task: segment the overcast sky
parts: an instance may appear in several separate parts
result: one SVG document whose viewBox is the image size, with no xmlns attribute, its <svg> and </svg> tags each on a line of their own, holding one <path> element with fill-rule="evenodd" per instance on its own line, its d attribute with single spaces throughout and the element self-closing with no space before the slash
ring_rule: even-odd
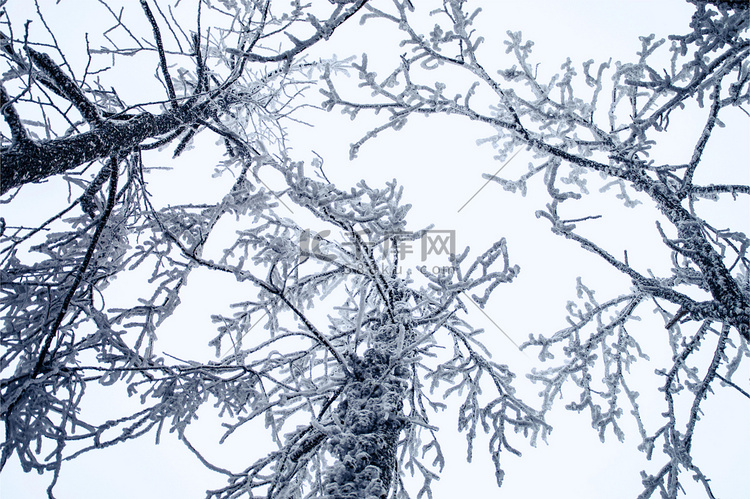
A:
<svg viewBox="0 0 750 499">
<path fill-rule="evenodd" d="M 527 197 L 504 192 L 498 184 L 485 185 L 482 173 L 495 173 L 500 167 L 490 146 L 477 146 L 475 141 L 491 132 L 452 118 L 415 119 L 399 133 L 389 131 L 363 147 L 356 161 L 348 160 L 348 145 L 361 137 L 369 122 L 350 122 L 347 117 L 308 110 L 301 115 L 315 127 L 289 126 L 291 152 L 309 161 L 312 150 L 324 157 L 326 175 L 342 189 L 364 179 L 374 187 L 396 177 L 405 188 L 405 199 L 413 205 L 409 225 L 415 230 L 434 223 L 436 229 L 455 231 L 457 246 L 482 251 L 500 237 L 508 238 L 511 260 L 522 268 L 517 282 L 499 287 L 484 314 L 476 310 L 474 324 L 484 326 L 496 361 L 514 367 L 520 376 L 537 364 L 534 351 L 519 352 L 513 343 L 521 344 L 530 334 L 551 334 L 565 326 L 565 303 L 575 297 L 576 278 L 580 276 L 603 300 L 630 291 L 630 282 L 575 244 L 552 235 L 548 222 L 533 215 L 547 201 L 538 181 Z M 627 439 L 621 444 L 611 435 L 601 444 L 587 414 L 570 414 L 561 403 L 549 418 L 555 428 L 548 442 L 531 449 L 523 439 L 516 440 L 524 457 L 505 456 L 506 477 L 502 489 L 495 488 L 493 466 L 485 451 L 487 440 L 480 438 L 472 465 L 465 464 L 466 438 L 455 435 L 455 409 L 437 418 L 448 464 L 434 490 L 436 499 L 453 499 L 467 493 L 477 497 L 524 498 L 634 498 L 641 490 L 639 471 L 645 467 L 652 473 L 663 464 L 661 455 L 650 463 L 636 448 L 640 441 L 633 423 L 623 416 Z M 485 30 L 486 47 L 496 46 L 497 57 L 505 57 L 502 42 L 506 30 L 519 31 L 535 42 L 534 57 L 542 72 L 555 73 L 567 56 L 578 64 L 589 59 L 633 61 L 640 44 L 637 36 L 654 33 L 659 37 L 686 32 L 693 6 L 681 0 L 531 0 L 478 2 L 485 10 L 478 27 Z M 61 498 L 201 498 L 205 489 L 223 486 L 223 477 L 210 473 L 170 436 L 158 447 L 150 437 L 86 455 L 65 467 L 55 494 Z M 726 387 L 714 395 L 695 441 L 695 452 L 720 497 L 745 497 L 750 490 L 747 472 L 750 467 L 750 427 L 747 423 L 748 400 Z M 590 222 L 592 230 L 614 248 L 627 249 L 631 258 L 645 262 L 664 253 L 648 207 L 628 211 L 609 196 L 597 196 L 604 219 Z M 389 68 L 397 51 L 388 51 L 375 26 L 363 26 L 353 23 L 342 28 L 328 43 L 317 46 L 311 58 L 336 53 L 339 58 L 369 52 L 371 67 Z M 706 150 L 707 161 L 719 161 L 736 182 L 747 183 L 750 175 L 748 152 L 732 144 L 747 143 L 750 119 L 743 119 L 719 131 Z M 171 328 L 210 326 L 204 298 L 212 280 L 192 280 L 182 303 L 186 314 L 171 322 Z M 20 473 L 15 460 L 0 479 L 2 498 L 43 497 L 49 478 Z M 253 432 L 249 428 L 216 456 L 237 470 L 255 459 Z M 663 410 L 652 369 L 667 362 L 657 355 L 636 369 L 644 375 L 641 404 L 645 412 Z M 53 18 L 49 20 L 59 37 L 82 37 L 89 13 L 70 0 L 63 2 L 78 24 L 66 27 Z M 747 198 L 716 214 L 731 228 L 750 232 L 750 207 Z M 666 335 L 661 319 L 650 317 L 643 306 L 643 324 L 635 335 L 647 345 Z M 516 178 L 526 171 L 531 156 L 523 152 L 502 169 L 506 178 Z M 202 433 L 193 435 L 194 443 L 212 444 L 222 432 L 201 424 Z M 692 144 L 673 143 L 659 153 L 682 158 L 692 151 Z M 20 9 L 34 9 L 28 0 L 9 0 L 17 23 Z M 184 198 L 203 186 L 198 181 L 181 188 Z M 659 260 L 647 265 L 658 272 L 668 268 L 669 261 Z M 538 388 L 521 385 L 532 405 Z M 213 336 L 209 333 L 192 340 L 199 349 Z M 189 167 L 198 170 L 203 161 L 194 156 Z M 103 403 L 119 404 L 113 396 Z M 748 380 L 747 366 L 740 380 Z M 321 99 L 311 92 L 313 103 Z"/>
</svg>

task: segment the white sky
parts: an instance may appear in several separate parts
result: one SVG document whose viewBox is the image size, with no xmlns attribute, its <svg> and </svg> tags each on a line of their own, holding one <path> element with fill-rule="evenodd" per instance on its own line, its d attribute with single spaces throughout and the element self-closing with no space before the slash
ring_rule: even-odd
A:
<svg viewBox="0 0 750 499">
<path fill-rule="evenodd" d="M 413 230 L 435 223 L 436 229 L 455 230 L 459 248 L 469 245 L 478 253 L 500 237 L 508 238 L 511 261 L 522 266 L 518 281 L 498 288 L 486 312 L 518 344 L 531 334 L 550 334 L 565 326 L 565 302 L 575 297 L 575 278 L 581 275 L 603 301 L 629 291 L 629 282 L 591 254 L 550 233 L 548 223 L 533 216 L 546 201 L 541 184 L 535 181 L 527 198 L 504 192 L 498 184 L 489 184 L 458 214 L 458 210 L 485 184 L 480 174 L 495 172 L 499 167 L 489 146 L 477 147 L 474 142 L 492 131 L 454 118 L 415 119 L 399 133 L 387 132 L 365 145 L 354 162 L 348 160 L 348 144 L 359 139 L 367 125 L 339 115 L 307 111 L 304 117 L 316 126 L 290 128 L 292 152 L 310 160 L 310 149 L 324 156 L 327 176 L 342 189 L 363 178 L 374 187 L 396 177 L 406 189 L 405 197 L 413 206 L 409 220 Z M 611 434 L 604 445 L 590 426 L 588 414 L 569 414 L 560 403 L 549 419 L 555 428 L 547 444 L 531 448 L 521 439 L 514 440 L 524 457 L 505 456 L 505 485 L 497 490 L 485 439 L 476 444 L 473 464 L 465 464 L 465 437 L 455 435 L 455 414 L 437 417 L 448 464 L 434 490 L 436 499 L 450 499 L 462 496 L 513 498 L 634 498 L 641 490 L 639 471 L 644 468 L 653 473 L 664 464 L 660 455 L 650 462 L 635 448 L 640 442 L 633 423 L 623 416 L 627 439 L 621 444 Z M 578 63 L 588 60 L 632 60 L 640 45 L 637 36 L 656 32 L 657 37 L 685 32 L 693 7 L 681 0 L 570 0 L 484 1 L 485 53 L 505 57 L 502 42 L 506 30 L 523 31 L 524 37 L 535 41 L 534 56 L 543 74 L 554 73 L 568 56 Z M 65 466 L 55 494 L 61 498 L 199 498 L 206 488 L 220 488 L 224 478 L 211 473 L 173 439 L 165 437 L 162 445 L 154 446 L 152 436 L 87 455 Z M 694 455 L 709 477 L 719 497 L 744 497 L 750 492 L 750 427 L 747 423 L 749 401 L 727 387 L 713 395 L 695 438 Z M 626 248 L 632 263 L 660 272 L 669 267 L 649 207 L 627 210 L 603 196 L 598 197 L 603 218 L 586 227 L 619 255 Z M 750 118 L 738 118 L 709 142 L 705 162 L 716 161 L 736 182 L 747 183 L 750 172 L 747 145 Z M 643 323 L 635 335 L 653 349 L 652 363 L 641 362 L 637 369 L 642 378 L 640 403 L 644 412 L 664 410 L 652 369 L 667 364 L 664 324 L 645 313 L 653 307 L 642 306 Z M 389 68 L 394 60 L 374 26 L 348 25 L 315 51 L 315 56 L 334 52 L 341 58 L 368 50 L 371 67 Z M 213 289 L 211 277 L 193 278 L 182 303 L 186 314 L 170 322 L 173 329 L 210 327 L 204 290 Z M 475 314 L 475 325 L 483 325 L 497 361 L 517 369 L 519 376 L 537 362 L 533 351 L 522 354 L 481 314 Z M 0 479 L 0 494 L 3 498 L 44 497 L 49 478 L 19 472 L 15 460 Z M 215 456 L 236 471 L 256 459 L 256 436 L 248 429 Z M 728 209 L 715 211 L 727 227 L 750 233 L 750 208 L 746 197 Z M 66 29 L 58 24 L 74 18 L 86 26 L 87 12 L 67 0 L 69 19 L 50 19 L 58 36 L 82 38 L 82 28 Z M 188 431 L 194 442 L 209 445 L 221 434 L 209 423 Z M 692 142 L 677 141 L 661 152 L 674 163 L 692 152 Z M 524 173 L 530 157 L 523 152 L 502 171 L 508 179 Z M 201 349 L 214 334 L 211 328 L 205 334 L 179 338 Z M 27 0 L 10 0 L 8 9 L 33 8 Z M 534 406 L 536 388 L 525 386 L 526 401 Z M 223 288 L 221 299 L 234 300 L 231 286 Z M 181 187 L 186 198 L 203 184 Z M 189 166 L 195 171 L 207 165 L 193 160 Z M 699 497 L 700 489 L 688 489 L 687 497 Z M 105 400 L 107 406 L 121 403 L 113 396 Z M 685 119 L 686 135 L 693 123 Z M 566 402 L 578 396 L 572 389 Z M 748 380 L 746 367 L 741 380 Z"/>
</svg>

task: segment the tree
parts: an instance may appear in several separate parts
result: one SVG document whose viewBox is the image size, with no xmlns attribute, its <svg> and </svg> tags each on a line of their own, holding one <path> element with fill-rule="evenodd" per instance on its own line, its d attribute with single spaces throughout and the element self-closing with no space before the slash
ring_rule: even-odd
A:
<svg viewBox="0 0 750 499">
<path fill-rule="evenodd" d="M 525 193 L 539 176 L 550 199 L 535 215 L 550 222 L 552 232 L 597 255 L 633 282 L 630 292 L 600 302 L 586 285 L 578 281 L 579 303 L 569 303 L 569 325 L 551 336 L 531 335 L 523 348 L 538 348 L 540 361 L 563 357 L 556 365 L 529 375 L 543 386 L 543 411 L 548 410 L 567 384 L 575 386 L 580 397 L 566 405 L 571 411 L 590 411 L 592 425 L 603 439 L 610 429 L 619 439 L 625 438 L 618 422 L 626 407 L 634 415 L 642 440 L 641 448 L 650 460 L 661 442 L 663 465 L 643 474 L 643 498 L 659 490 L 663 497 L 677 497 L 684 471 L 703 484 L 708 497 L 715 497 L 691 447 L 704 401 L 719 386 L 727 386 L 750 398 L 732 378 L 748 355 L 750 296 L 746 234 L 725 219 L 714 222 L 705 214 L 707 201 L 743 200 L 750 191 L 748 184 L 714 183 L 719 166 L 703 161 L 706 146 L 723 122 L 743 113 L 750 97 L 750 75 L 747 2 L 691 2 L 696 8 L 687 33 L 670 36 L 671 46 L 653 36 L 644 36 L 635 62 L 584 63 L 581 80 L 570 58 L 550 80 L 543 80 L 532 57 L 532 43 L 523 40 L 520 33 L 508 32 L 505 50 L 515 59 L 510 67 L 501 67 L 493 47 L 484 51 L 477 23 L 482 14 L 466 2 L 449 0 L 433 11 L 436 21 L 431 31 L 420 31 L 420 15 L 409 2 L 367 6 L 362 21 L 396 25 L 408 50 L 383 78 L 370 71 L 366 55 L 356 66 L 364 96 L 339 88 L 338 80 L 327 74 L 324 107 L 358 117 L 373 110 L 388 116 L 350 148 L 352 158 L 375 136 L 389 129 L 400 130 L 415 116 L 444 115 L 486 124 L 491 135 L 478 142 L 491 142 L 503 162 L 520 148 L 534 153 L 528 172 L 514 181 L 487 174 L 507 191 Z M 585 224 L 601 217 L 596 201 L 585 204 L 593 190 L 614 191 L 626 206 L 645 205 L 668 253 L 671 270 L 662 276 L 649 273 L 654 262 L 630 263 L 626 247 L 614 253 Z M 642 306 L 654 306 L 664 319 L 663 340 L 673 351 L 657 374 L 663 378 L 662 420 L 650 427 L 645 424 L 636 389 L 629 384 L 628 368 L 640 357 L 646 357 L 631 323 Z M 701 108 L 705 119 L 680 158 L 665 158 L 658 144 L 673 140 L 670 134 L 686 111 Z M 698 350 L 712 351 L 706 360 Z M 673 132 L 684 138 L 684 128 Z M 470 80 L 463 88 L 455 82 Z"/>
<path fill-rule="evenodd" d="M 42 221 L 21 222 L 39 216 L 17 208 L 2 219 L 2 419 L 5 431 L 0 469 L 15 456 L 25 471 L 51 472 L 50 498 L 64 463 L 86 453 L 153 433 L 174 432 L 207 467 L 226 476 L 228 485 L 208 492 L 208 497 L 407 497 L 403 471 L 420 474 L 424 483 L 416 496 L 429 495 L 435 466 L 442 467 L 443 453 L 429 422 L 428 407 L 442 407 L 428 397 L 433 390 L 463 393 L 459 424 L 471 443 L 480 424 L 491 434 L 499 482 L 503 479 L 499 451 L 517 452 L 508 439 L 510 429 L 535 439 L 549 430 L 540 413 L 514 395 L 512 371 L 490 359 L 465 315 L 467 299 L 484 303 L 495 288 L 517 275 L 502 238 L 471 262 L 467 251 L 453 255 L 443 273 L 422 272 L 422 286 L 399 270 L 402 244 L 425 237 L 429 231 L 407 232 L 405 218 L 408 210 L 396 181 L 378 190 L 363 183 L 343 191 L 326 180 L 321 161 L 313 162 L 314 176 L 287 154 L 283 121 L 318 70 L 334 73 L 343 66 L 338 61 L 305 62 L 303 51 L 325 38 L 366 4 L 366 0 L 333 2 L 324 13 L 294 1 L 287 12 L 272 2 L 207 2 L 170 7 L 142 0 L 138 19 L 131 4 L 118 10 L 109 2 L 98 2 L 112 23 L 95 41 L 86 36 L 86 57 L 80 61 L 48 25 L 48 16 L 61 14 L 37 3 L 34 20 L 25 20 L 4 9 L 2 112 L 7 127 L 2 134 L 2 192 L 11 208 L 20 206 L 40 180 L 70 195 L 61 208 L 48 196 Z M 223 274 L 244 286 L 243 299 L 233 304 L 234 314 L 214 314 L 218 332 L 210 342 L 219 360 L 182 360 L 158 350 L 157 335 L 167 330 L 191 275 L 203 271 Z M 245 424 L 262 419 L 277 448 L 236 472 L 211 464 L 188 439 L 187 430 L 208 401 L 219 409 L 229 436 Z M 217 155 L 216 183 L 226 189 L 213 200 L 174 204 L 169 195 L 152 192 L 158 163 L 171 161 L 157 152 L 170 147 L 176 159 L 210 133 L 221 147 L 203 146 Z M 101 421 L 88 418 L 86 393 L 96 382 L 112 391 L 122 385 L 143 404 L 136 410 Z M 115 71 L 132 57 L 157 65 L 158 88 L 133 105 Z M 265 188 L 260 174 L 270 170 L 283 180 L 283 189 Z M 296 222 L 283 215 L 289 203 L 308 212 Z M 482 376 L 497 394 L 480 398 Z M 128 294 L 128 279 L 137 282 L 137 295 Z M 175 169 L 169 182 L 178 182 L 182 172 Z M 317 223 L 315 232 L 303 222 Z"/>
<path fill-rule="evenodd" d="M 408 497 L 407 473 L 421 476 L 417 497 L 426 496 L 445 458 L 429 419 L 432 391 L 460 397 L 459 428 L 467 433 L 470 454 L 479 426 L 488 431 L 498 484 L 502 481 L 501 450 L 518 453 L 509 429 L 534 439 L 550 431 L 544 417 L 568 385 L 580 395 L 567 406 L 578 412 L 589 410 L 595 430 L 622 438 L 623 397 L 633 413 L 648 457 L 661 445 L 663 464 L 643 474 L 644 496 L 677 497 L 686 469 L 714 496 L 691 446 L 705 398 L 722 386 L 748 396 L 737 377 L 748 356 L 748 241 L 741 229 L 725 230 L 704 215 L 705 199 L 745 199 L 747 184 L 712 183 L 703 152 L 718 127 L 748 102 L 747 7 L 739 2 L 698 2 L 688 35 L 675 35 L 665 71 L 655 61 L 665 43 L 645 36 L 636 63 L 584 64 L 582 86 L 570 61 L 552 81 L 544 82 L 521 35 L 511 32 L 505 49 L 516 59 L 510 68 L 499 67 L 474 30 L 482 16 L 460 0 L 438 3 L 433 17 L 416 2 L 335 1 L 326 6 L 226 1 L 171 5 L 146 1 L 120 9 L 99 1 L 112 23 L 81 52 L 56 36 L 46 20 L 65 11 L 37 5 L 34 21 L 3 12 L 2 192 L 13 211 L 2 220 L 2 416 L 5 432 L 1 466 L 16 457 L 27 470 L 52 472 L 51 497 L 63 464 L 86 452 L 169 429 L 207 466 L 229 480 L 208 497 Z M 541 409 L 515 395 L 514 372 L 490 359 L 465 313 L 467 301 L 487 306 L 492 292 L 518 275 L 502 238 L 472 262 L 465 251 L 453 256 L 442 273 L 401 274 L 404 245 L 430 236 L 428 231 L 406 231 L 407 207 L 395 182 L 378 189 L 363 182 L 348 190 L 330 184 L 318 158 L 308 167 L 288 151 L 284 124 L 320 77 L 327 107 L 360 117 L 373 110 L 389 117 L 352 147 L 352 155 L 382 131 L 403 129 L 411 116 L 441 114 L 487 124 L 500 162 L 523 148 L 535 154 L 528 173 L 515 181 L 487 175 L 507 190 L 527 193 L 540 181 L 551 199 L 537 214 L 558 234 L 598 256 L 634 282 L 631 291 L 601 302 L 583 282 L 578 283 L 579 301 L 568 304 L 570 325 L 550 337 L 532 335 L 524 348 L 538 348 L 540 361 L 561 358 L 558 364 L 529 375 L 542 386 Z M 181 306 L 189 277 L 213 274 L 238 282 L 243 296 L 230 313 L 214 313 L 216 358 L 181 359 L 160 352 L 158 339 L 173 333 L 170 318 Z M 673 270 L 660 276 L 624 251 L 621 258 L 586 225 L 599 217 L 596 187 L 655 218 Z M 334 59 L 308 61 L 302 57 L 354 16 L 401 30 L 407 50 L 387 77 L 378 79 L 365 58 L 354 64 Z M 277 448 L 233 472 L 211 463 L 189 439 L 190 428 L 210 400 L 225 420 L 227 438 L 261 419 Z M 632 323 L 643 306 L 656 307 L 666 327 L 656 333 L 673 352 L 662 364 L 664 408 L 641 410 L 627 371 L 641 357 L 646 334 Z M 706 117 L 684 159 L 655 159 L 683 110 L 707 104 Z M 88 419 L 89 396 L 97 384 L 113 394 L 123 385 L 143 405 L 103 421 Z M 198 200 L 178 201 L 158 185 L 161 164 L 174 165 L 167 182 L 176 185 L 207 162 L 218 165 Z M 132 84 L 120 80 L 131 58 L 156 69 L 155 85 L 136 95 Z M 20 208 L 40 194 L 62 204 L 41 215 Z M 354 95 L 342 75 L 354 67 L 365 95 Z M 457 75 L 466 75 L 473 81 L 453 94 Z M 425 21 L 438 23 L 429 33 L 419 31 Z M 272 174 L 279 184 L 272 190 L 263 179 Z"/>
</svg>

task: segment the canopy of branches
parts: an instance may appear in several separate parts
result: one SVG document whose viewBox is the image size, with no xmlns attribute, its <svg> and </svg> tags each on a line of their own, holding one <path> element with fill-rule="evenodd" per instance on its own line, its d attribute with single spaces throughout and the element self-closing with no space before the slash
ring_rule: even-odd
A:
<svg viewBox="0 0 750 499">
<path fill-rule="evenodd" d="M 86 2 L 92 23 L 59 26 L 84 12 L 84 5 L 0 2 L 1 116 L 0 310 L 2 314 L 0 471 L 11 463 L 49 476 L 50 497 L 70 460 L 135 438 L 173 433 L 206 468 L 224 477 L 209 498 L 430 498 L 447 459 L 434 423 L 436 411 L 453 410 L 472 459 L 475 440 L 487 445 L 497 485 L 502 485 L 506 459 L 551 434 L 549 419 L 559 400 L 588 417 L 598 436 L 637 439 L 643 456 L 640 497 L 677 497 L 692 482 L 710 498 L 718 491 L 693 445 L 706 404 L 717 392 L 727 392 L 747 412 L 750 309 L 747 166 L 720 164 L 747 160 L 747 136 L 710 155 L 721 129 L 750 121 L 750 50 L 748 2 L 689 0 L 692 15 L 681 32 L 641 37 L 632 59 L 563 63 L 552 77 L 519 31 L 496 40 L 497 10 L 481 1 L 337 0 L 306 3 L 251 0 Z M 426 115 L 453 129 L 478 130 L 477 147 L 492 147 L 497 165 L 486 167 L 487 197 L 520 203 L 514 192 L 538 202 L 534 215 L 560 240 L 587 255 L 572 267 L 600 261 L 627 283 L 601 300 L 581 278 L 559 331 L 531 331 L 521 349 L 536 356 L 530 372 L 511 369 L 477 324 L 499 310 L 498 289 L 514 289 L 520 270 L 493 214 L 478 221 L 493 241 L 481 250 L 457 247 L 447 233 L 407 225 L 410 207 L 397 180 L 376 187 L 366 178 L 352 186 L 331 183 L 320 158 L 297 158 L 290 130 L 310 106 L 340 112 L 366 131 L 349 146 L 352 160 L 389 134 L 407 137 Z M 249 428 L 266 434 L 267 444 L 228 466 L 217 463 L 189 439 L 198 417 L 216 409 L 225 441 Z M 590 224 L 606 222 L 611 199 L 630 210 L 638 232 L 657 235 L 654 247 L 631 239 L 624 248 Z M 179 330 L 177 319 L 197 281 L 204 303 L 222 305 L 209 313 L 213 330 Z M 346 36 L 356 36 L 358 24 L 383 33 L 363 54 L 339 60 L 326 43 L 346 47 Z M 449 248 L 438 268 L 412 264 L 407 249 L 422 244 L 423 254 Z M 193 358 L 165 349 L 169 338 L 210 347 Z M 511 179 L 499 170 L 521 152 L 529 167 Z M 101 416 L 104 397 L 131 399 Z M 630 372 L 646 362 L 652 372 L 650 385 Z M 468 174 L 460 167 L 439 164 L 446 178 Z M 639 391 L 652 389 L 654 406 L 641 405 Z M 541 313 L 530 292 L 525 314 Z M 711 206 L 729 206 L 714 217 Z M 635 247 L 647 258 L 630 258 Z"/>
</svg>

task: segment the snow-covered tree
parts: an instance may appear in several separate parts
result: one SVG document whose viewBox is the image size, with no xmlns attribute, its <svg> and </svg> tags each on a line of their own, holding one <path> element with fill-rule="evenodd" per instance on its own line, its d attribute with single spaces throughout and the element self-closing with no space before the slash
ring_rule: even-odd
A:
<svg viewBox="0 0 750 499">
<path fill-rule="evenodd" d="M 664 40 L 644 35 L 633 61 L 564 62 L 559 73 L 547 77 L 547 61 L 535 61 L 531 42 L 511 30 L 504 45 L 488 43 L 479 1 L 341 0 L 302 2 L 232 0 L 51 3 L 0 1 L 1 112 L 0 133 L 0 278 L 2 325 L 0 364 L 1 470 L 14 459 L 27 471 L 49 472 L 51 498 L 66 461 L 147 435 L 158 440 L 171 431 L 205 467 L 226 477 L 208 497 L 429 497 L 445 461 L 430 414 L 453 403 L 471 454 L 480 429 L 486 431 L 498 485 L 503 481 L 502 451 L 519 454 L 514 432 L 534 442 L 551 430 L 544 418 L 561 399 L 575 412 L 587 411 L 599 437 L 627 438 L 623 416 L 630 413 L 647 459 L 641 497 L 678 497 L 687 474 L 716 496 L 693 445 L 708 397 L 721 390 L 746 398 L 750 305 L 746 230 L 710 208 L 747 209 L 748 181 L 731 179 L 708 151 L 724 126 L 748 115 L 750 76 L 747 1 L 689 0 L 695 11 L 688 27 Z M 285 128 L 303 107 L 319 103 L 318 85 L 325 109 L 382 120 L 350 148 L 352 157 L 389 129 L 406 135 L 413 116 L 440 115 L 487 126 L 478 146 L 491 145 L 501 163 L 521 152 L 529 156 L 528 172 L 515 179 L 486 174 L 500 195 L 542 193 L 546 198 L 535 215 L 557 234 L 627 277 L 633 286 L 604 299 L 580 279 L 576 299 L 567 304 L 568 325 L 551 335 L 533 333 L 523 347 L 544 361 L 528 377 L 541 387 L 541 399 L 521 399 L 513 385 L 514 373 L 487 350 L 466 304 L 493 307 L 492 293 L 519 274 L 502 237 L 478 255 L 458 249 L 436 274 L 425 268 L 405 269 L 405 247 L 430 237 L 430 228 L 412 229 L 400 184 L 336 186 L 326 176 L 323 159 L 294 157 Z M 269 445 L 250 445 L 241 462 L 220 465 L 196 442 L 198 419 L 216 413 L 227 443 L 252 427 Z M 357 20 L 385 34 L 361 59 L 312 58 L 327 41 Z M 643 234 L 655 234 L 662 253 L 635 241 L 614 243 L 592 226 L 607 217 L 607 195 L 630 209 Z M 643 406 L 638 378 L 630 373 L 652 355 L 662 405 Z M 209 330 L 180 321 L 195 285 L 214 325 Z M 390 73 L 378 77 L 370 62 L 395 32 L 402 34 Z M 654 330 L 635 322 L 654 311 L 664 322 Z M 198 342 L 210 347 L 198 353 L 179 344 Z M 75 15 L 83 10 L 93 24 L 83 27 Z M 491 20 L 493 34 L 504 20 Z"/>
<path fill-rule="evenodd" d="M 341 498 L 409 497 L 406 476 L 422 477 L 415 496 L 427 496 L 445 460 L 428 412 L 444 404 L 431 399 L 433 392 L 460 398 L 459 425 L 471 444 L 481 426 L 489 435 L 499 483 L 502 479 L 500 450 L 518 453 L 509 439 L 515 431 L 533 440 L 548 433 L 541 413 L 519 399 L 511 383 L 515 375 L 507 367 L 492 360 L 467 317 L 466 301 L 484 303 L 499 284 L 511 282 L 517 273 L 502 239 L 478 256 L 470 257 L 468 250 L 450 256 L 442 273 L 401 271 L 401 247 L 428 234 L 408 230 L 401 189 L 395 181 L 377 189 L 363 182 L 344 190 L 329 183 L 319 159 L 308 166 L 288 156 L 283 123 L 303 101 L 297 99 L 314 80 L 343 68 L 337 61 L 304 61 L 302 54 L 363 8 L 366 0 L 302 3 L 207 1 L 191 5 L 143 0 L 136 3 L 91 2 L 89 16 L 99 22 L 85 37 L 57 34 L 47 20 L 70 13 L 71 6 L 36 3 L 2 10 L 2 190 L 4 206 L 0 244 L 2 295 L 1 414 L 4 430 L 0 468 L 17 458 L 24 470 L 51 473 L 50 498 L 65 463 L 81 455 L 143 436 L 173 432 L 210 469 L 227 476 L 226 485 L 208 492 L 208 497 Z M 215 332 L 182 331 L 183 337 L 203 336 L 217 356 L 184 360 L 163 348 L 158 338 L 175 334 L 173 316 L 180 310 L 189 279 L 205 279 L 208 274 L 223 276 L 241 290 L 228 313 L 214 312 Z M 211 462 L 189 439 L 190 428 L 207 404 L 218 409 L 228 438 L 245 425 L 261 421 L 275 446 L 228 470 Z M 126 394 L 140 402 L 135 409 L 102 419 L 91 415 L 91 407 Z M 204 184 L 196 199 L 182 200 L 180 190 L 191 174 Z M 268 188 L 262 176 L 271 175 L 279 186 Z M 207 288 L 205 300 L 225 293 Z"/>
<path fill-rule="evenodd" d="M 610 432 L 624 439 L 620 421 L 623 413 L 633 414 L 647 458 L 662 461 L 643 473 L 643 496 L 678 497 L 685 472 L 704 486 L 707 496 L 714 497 L 710 480 L 701 469 L 702 456 L 692 455 L 692 439 L 699 429 L 703 402 L 717 390 L 735 390 L 738 397 L 748 397 L 745 379 L 733 378 L 747 361 L 750 330 L 749 239 L 733 217 L 716 218 L 710 210 L 712 203 L 735 203 L 732 209 L 747 212 L 750 187 L 745 178 L 727 181 L 723 161 L 705 160 L 706 146 L 724 123 L 747 118 L 750 95 L 750 39 L 746 36 L 750 19 L 747 2 L 689 0 L 695 9 L 689 27 L 664 39 L 641 36 L 641 49 L 630 62 L 589 61 L 577 68 L 569 59 L 552 78 L 543 78 L 544 66 L 533 59 L 532 46 L 519 32 L 508 32 L 503 51 L 514 59 L 506 66 L 500 46 L 484 43 L 480 2 L 446 0 L 429 6 L 407 1 L 365 5 L 364 21 L 401 30 L 403 53 L 384 77 L 372 72 L 366 55 L 357 64 L 362 94 L 331 74 L 326 74 L 325 108 L 358 117 L 374 111 L 380 113 L 380 123 L 350 147 L 352 157 L 387 130 L 402 130 L 414 116 L 448 115 L 455 127 L 462 119 L 484 124 L 487 131 L 478 142 L 494 145 L 498 161 L 505 161 L 520 149 L 533 153 L 527 173 L 515 179 L 486 175 L 507 191 L 525 193 L 534 188 L 546 189 L 548 200 L 535 214 L 550 223 L 552 232 L 589 251 L 629 278 L 632 288 L 602 301 L 595 298 L 594 291 L 579 280 L 578 300 L 568 303 L 569 325 L 552 335 L 531 335 L 524 348 L 538 350 L 540 360 L 555 363 L 530 375 L 542 387 L 543 409 L 547 411 L 565 390 L 569 410 L 590 412 L 591 423 L 602 439 Z M 604 215 L 598 192 L 607 192 L 648 219 L 641 232 L 659 234 L 666 251 L 667 272 L 651 271 L 662 266 L 658 251 L 634 261 L 628 250 L 639 246 L 638 240 L 619 247 L 588 226 Z M 630 366 L 649 354 L 639 345 L 658 336 L 672 353 L 658 367 L 664 404 L 644 410 L 637 399 L 639 387 L 630 385 Z M 664 328 L 653 332 L 633 324 L 644 307 L 662 315 Z M 730 161 L 748 145 L 744 139 L 724 151 L 720 160 Z M 678 155 L 665 155 L 667 143 L 680 144 Z M 702 118 L 694 129 L 684 126 L 697 112 Z M 503 20 L 493 19 L 491 24 L 496 31 Z M 569 400 L 571 386 L 579 397 Z"/>
</svg>

